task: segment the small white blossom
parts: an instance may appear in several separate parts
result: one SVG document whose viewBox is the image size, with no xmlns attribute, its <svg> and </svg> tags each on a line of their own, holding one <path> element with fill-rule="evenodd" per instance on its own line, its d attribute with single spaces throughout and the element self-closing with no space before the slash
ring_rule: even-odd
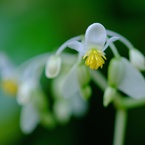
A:
<svg viewBox="0 0 145 145">
<path fill-rule="evenodd" d="M 118 39 L 118 37 L 113 37 L 107 40 L 107 34 L 106 30 L 102 24 L 98 23 L 95 23 L 91 25 L 87 28 L 85 35 L 84 41 L 81 42 L 75 41 L 70 42 L 68 46 L 73 49 L 77 50 L 82 56 L 83 54 L 83 59 L 85 59 L 85 63 L 87 67 L 88 66 L 92 69 L 98 69 L 100 67 L 102 68 L 104 63 L 105 63 L 106 58 L 104 52 L 109 45 L 109 44 Z"/>
</svg>

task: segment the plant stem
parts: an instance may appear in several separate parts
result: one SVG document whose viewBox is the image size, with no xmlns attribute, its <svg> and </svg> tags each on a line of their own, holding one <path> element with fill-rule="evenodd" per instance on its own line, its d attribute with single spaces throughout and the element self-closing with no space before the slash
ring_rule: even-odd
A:
<svg viewBox="0 0 145 145">
<path fill-rule="evenodd" d="M 113 145 L 123 145 L 124 141 L 125 129 L 126 128 L 127 114 L 126 110 L 118 109 L 117 109 L 115 122 L 114 133 L 114 138 Z"/>
</svg>

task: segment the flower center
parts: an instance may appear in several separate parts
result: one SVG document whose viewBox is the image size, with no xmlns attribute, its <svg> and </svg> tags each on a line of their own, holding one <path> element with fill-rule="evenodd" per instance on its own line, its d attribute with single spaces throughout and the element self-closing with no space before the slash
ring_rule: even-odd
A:
<svg viewBox="0 0 145 145">
<path fill-rule="evenodd" d="M 15 82 L 12 80 L 3 80 L 1 84 L 2 88 L 4 92 L 10 95 L 16 95 L 17 91 L 18 88 L 16 87 L 18 87 L 16 83 L 17 82 Z"/>
<path fill-rule="evenodd" d="M 103 60 L 106 60 L 106 58 L 100 50 L 93 49 L 89 51 L 84 55 L 83 59 L 86 59 L 85 63 L 87 67 L 88 65 L 91 69 L 95 70 L 93 69 L 98 69 L 100 66 L 102 68 L 104 63 L 106 62 Z"/>
</svg>

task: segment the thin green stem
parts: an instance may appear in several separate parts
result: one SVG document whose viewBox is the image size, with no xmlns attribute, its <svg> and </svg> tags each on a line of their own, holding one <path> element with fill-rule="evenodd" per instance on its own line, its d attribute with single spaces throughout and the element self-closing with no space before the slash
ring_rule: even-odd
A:
<svg viewBox="0 0 145 145">
<path fill-rule="evenodd" d="M 119 39 L 123 44 L 127 46 L 128 49 L 134 49 L 134 47 L 130 41 L 123 36 L 117 33 L 110 30 L 107 30 L 107 34 L 110 36 L 115 36 L 119 37 Z"/>
<path fill-rule="evenodd" d="M 117 49 L 113 43 L 112 43 L 109 45 L 115 57 L 119 58 L 120 56 L 120 55 Z"/>
<path fill-rule="evenodd" d="M 129 109 L 140 107 L 145 105 L 145 98 L 139 99 L 133 99 L 128 97 L 124 97 L 119 94 L 118 94 L 114 100 L 114 106 L 115 104 L 116 108 Z"/>
<path fill-rule="evenodd" d="M 123 145 L 124 143 L 125 131 L 127 118 L 127 114 L 126 110 L 118 109 L 117 108 L 115 123 L 114 132 L 114 136 L 113 145 Z"/>
</svg>

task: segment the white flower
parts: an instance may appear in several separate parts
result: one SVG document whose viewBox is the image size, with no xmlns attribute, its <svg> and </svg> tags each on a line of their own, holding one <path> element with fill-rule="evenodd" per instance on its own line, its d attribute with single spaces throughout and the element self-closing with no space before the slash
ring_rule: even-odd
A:
<svg viewBox="0 0 145 145">
<path fill-rule="evenodd" d="M 145 70 L 145 57 L 144 56 L 139 50 L 135 49 L 130 49 L 129 54 L 131 63 L 138 69 L 141 70 Z"/>
<path fill-rule="evenodd" d="M 110 43 L 117 40 L 119 38 L 117 37 L 113 37 L 107 40 L 107 34 L 106 30 L 102 24 L 98 23 L 95 23 L 91 25 L 87 28 L 85 35 L 84 41 L 83 42 L 73 41 L 68 44 L 69 47 L 76 50 L 82 55 L 83 55 L 83 59 L 87 60 L 85 62 L 86 66 L 88 66 L 92 69 L 98 69 L 100 67 L 102 68 L 104 63 L 105 63 L 106 58 L 104 52 Z"/>
<path fill-rule="evenodd" d="M 75 117 L 81 116 L 85 114 L 88 108 L 88 102 L 85 100 L 83 95 L 84 95 L 81 91 L 80 85 L 86 86 L 86 83 L 88 83 L 90 77 L 83 80 L 81 78 L 82 82 L 80 83 L 79 84 L 78 73 L 79 72 L 81 72 L 77 69 L 81 69 L 84 74 L 82 76 L 86 77 L 87 71 L 82 69 L 84 68 L 79 68 L 78 64 L 76 64 L 69 70 L 71 66 L 67 67 L 68 63 L 67 65 L 63 63 L 63 68 L 59 76 L 53 80 L 52 87 L 52 91 L 55 98 L 55 100 L 53 108 L 55 116 L 59 122 L 64 123 L 68 121 L 72 115 L 77 116 Z M 87 95 L 90 95 L 90 93 L 88 93 L 88 88 L 83 88 L 87 93 Z M 63 59 L 64 58 L 69 58 L 64 55 Z M 70 57 L 72 57 L 71 54 Z M 85 68 L 87 69 L 86 66 Z"/>
</svg>

